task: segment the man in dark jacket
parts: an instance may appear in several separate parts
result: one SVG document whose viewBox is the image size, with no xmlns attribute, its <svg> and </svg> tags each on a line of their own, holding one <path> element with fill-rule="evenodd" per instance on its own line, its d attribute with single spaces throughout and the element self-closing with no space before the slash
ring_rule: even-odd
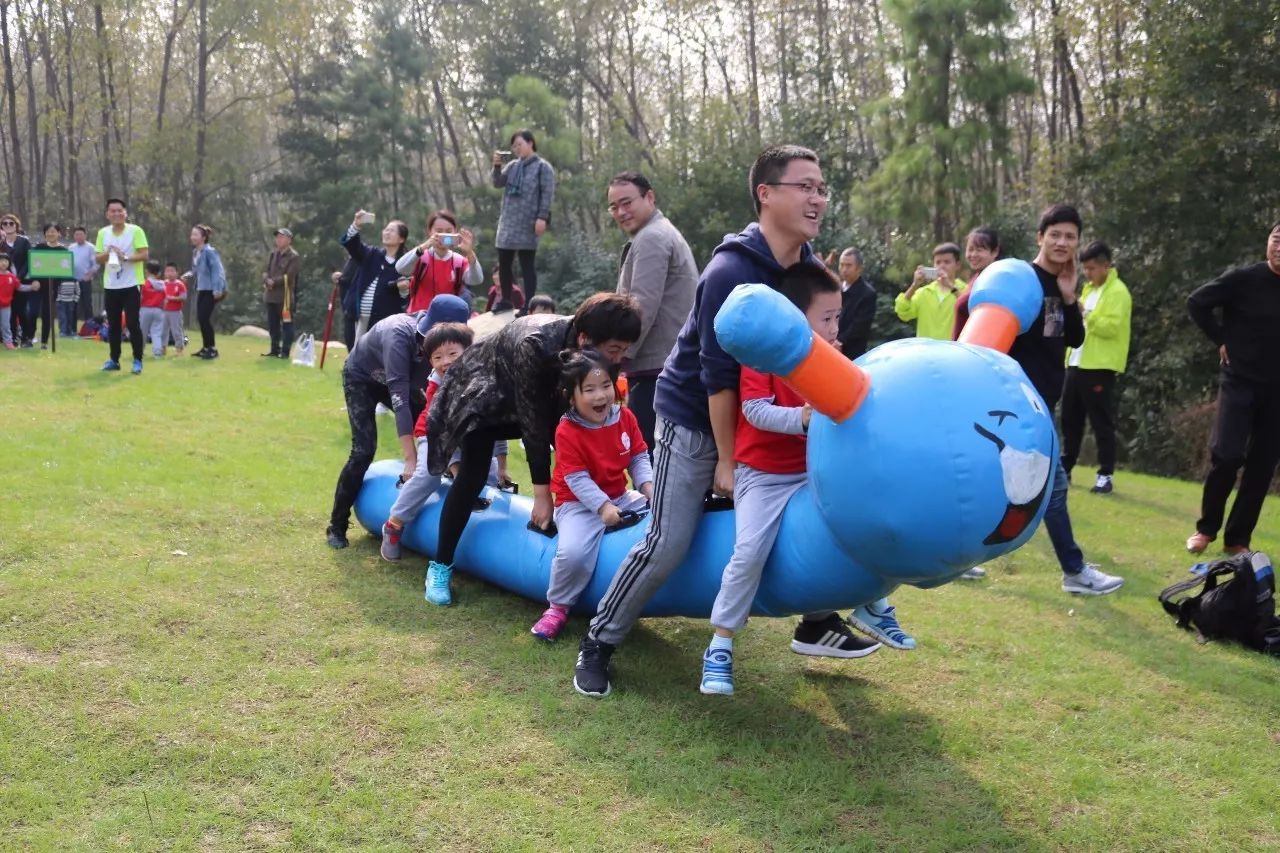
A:
<svg viewBox="0 0 1280 853">
<path fill-rule="evenodd" d="M 1211 467 L 1203 487 L 1201 516 L 1185 547 L 1193 553 L 1201 553 L 1215 539 L 1238 471 L 1243 467 L 1238 491 L 1224 530 L 1224 548 L 1230 555 L 1248 550 L 1252 534 L 1280 458 L 1280 346 L 1280 254 L 1280 221 L 1269 232 L 1265 261 L 1228 272 L 1193 292 L 1187 300 L 1192 319 L 1219 349 L 1221 376 L 1211 454 Z"/>
<path fill-rule="evenodd" d="M 705 492 L 709 489 L 719 496 L 732 497 L 734 485 L 734 438 L 739 409 L 739 364 L 719 346 L 713 326 L 716 314 L 731 291 L 743 282 L 775 285 L 784 269 L 801 261 L 822 265 L 810 247 L 827 206 L 828 191 L 816 154 L 805 147 L 788 145 L 768 147 L 755 161 L 748 180 L 759 222 L 728 238 L 715 250 L 697 285 L 694 305 L 657 380 L 654 462 L 655 491 L 647 535 L 633 547 L 617 571 L 580 646 L 574 677 L 574 689 L 587 696 L 604 697 L 611 691 L 608 668 L 612 652 L 632 628 L 647 602 L 684 558 L 701 519 Z M 844 622 L 833 615 L 834 630 L 839 634 Z M 859 642 L 844 628 L 850 642 Z"/>
<path fill-rule="evenodd" d="M 842 290 L 842 304 L 838 327 L 837 337 L 842 353 L 852 361 L 866 352 L 876 308 L 876 293 L 873 287 L 863 279 L 863 257 L 858 249 L 850 247 L 844 250 L 839 259 L 838 271 Z"/>
<path fill-rule="evenodd" d="M 471 313 L 465 302 L 457 297 L 446 295 L 433 301 L 429 311 L 412 314 L 395 314 L 375 324 L 359 340 L 346 361 L 343 371 L 343 389 L 352 435 L 350 455 L 338 478 L 330 521 L 326 533 L 329 546 L 336 549 L 348 547 L 347 532 L 352 507 L 377 449 L 376 407 L 379 402 L 393 410 L 397 433 L 405 461 L 403 475 L 407 480 L 417 468 L 417 451 L 413 433 L 414 424 L 425 402 L 423 395 L 431 370 L 429 359 L 422 346 L 427 331 L 439 322 L 465 322 Z"/>
<path fill-rule="evenodd" d="M 271 345 L 270 352 L 261 355 L 288 359 L 291 347 L 293 330 L 292 314 L 300 264 L 298 254 L 292 247 L 293 233 L 287 228 L 279 228 L 274 233 L 275 250 L 269 256 L 263 278 L 264 292 L 264 303 L 266 307 Z"/>
</svg>

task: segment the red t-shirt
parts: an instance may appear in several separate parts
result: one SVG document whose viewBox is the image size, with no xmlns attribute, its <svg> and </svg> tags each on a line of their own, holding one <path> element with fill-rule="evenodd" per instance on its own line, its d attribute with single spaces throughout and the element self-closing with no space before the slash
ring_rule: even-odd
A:
<svg viewBox="0 0 1280 853">
<path fill-rule="evenodd" d="M 164 301 L 164 310 L 169 311 L 181 311 L 183 306 L 183 302 L 180 297 L 186 295 L 187 291 L 185 283 L 180 280 L 165 280 Z"/>
<path fill-rule="evenodd" d="M 162 289 L 156 289 L 155 284 L 162 284 L 160 281 L 148 278 L 146 278 L 141 286 L 141 307 L 146 308 L 162 308 L 165 300 L 165 291 Z"/>
<path fill-rule="evenodd" d="M 428 415 L 432 401 L 440 385 L 439 381 L 433 378 L 429 380 L 425 390 L 425 395 L 426 401 L 424 407 L 417 420 L 413 432 L 415 438 L 427 437 L 427 423 Z"/>
<path fill-rule="evenodd" d="M 565 416 L 558 423 L 555 438 L 555 465 L 551 486 L 556 506 L 578 499 L 566 483 L 566 476 L 585 470 L 598 487 L 613 501 L 627 490 L 627 471 L 633 458 L 649 450 L 633 413 L 625 407 L 619 410 L 619 419 L 611 425 L 593 429 L 586 428 Z"/>
<path fill-rule="evenodd" d="M 486 312 L 492 311 L 493 307 L 501 298 L 501 288 L 497 285 L 492 285 L 489 290 L 487 296 Z M 523 309 L 525 302 L 525 297 L 522 288 L 518 285 L 513 285 L 512 296 L 512 300 L 513 307 L 517 310 Z"/>
<path fill-rule="evenodd" d="M 411 313 L 427 309 L 436 295 L 444 294 L 459 295 L 462 288 L 465 274 L 469 267 L 469 263 L 466 258 L 456 253 L 452 253 L 444 259 L 439 258 L 429 251 L 419 257 L 412 276 L 410 302 L 406 312 Z"/>
<path fill-rule="evenodd" d="M 18 288 L 20 283 L 16 275 L 11 272 L 0 273 L 0 307 L 10 307 L 14 299 L 14 295 Z"/>
<path fill-rule="evenodd" d="M 742 413 L 740 408 L 735 433 L 735 461 L 767 473 L 782 474 L 802 473 L 806 471 L 807 436 L 778 433 L 761 430 L 752 425 Z M 773 397 L 773 405 L 784 407 L 801 407 L 806 401 L 777 376 L 761 373 L 744 366 L 740 370 L 740 400 L 744 403 L 748 400 Z"/>
</svg>

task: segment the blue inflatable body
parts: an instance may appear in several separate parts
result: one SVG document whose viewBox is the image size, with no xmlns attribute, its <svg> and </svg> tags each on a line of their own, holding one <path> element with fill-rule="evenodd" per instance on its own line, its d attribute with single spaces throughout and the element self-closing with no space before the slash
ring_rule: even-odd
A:
<svg viewBox="0 0 1280 853">
<path fill-rule="evenodd" d="M 1051 415 L 1017 363 L 1002 353 L 977 345 L 913 338 L 884 344 L 847 367 L 864 371 L 871 387 L 853 414 L 840 422 L 814 411 L 808 443 L 809 482 L 790 501 L 751 612 L 773 616 L 852 607 L 884 597 L 901 583 L 927 588 L 948 582 L 971 567 L 1018 548 L 1032 536 L 1047 506 L 1058 449 Z M 488 489 L 489 508 L 473 513 L 456 551 L 456 567 L 532 600 L 544 602 L 556 540 L 528 529 L 532 500 Z M 779 294 L 760 284 L 736 289 L 715 320 L 721 344 L 744 364 L 786 377 L 816 346 L 802 315 Z M 708 617 L 735 540 L 733 511 L 706 512 L 685 561 L 647 605 L 644 615 Z M 990 267 L 974 291 L 995 294 L 1024 331 L 1039 310 L 1041 287 L 1028 264 L 1016 261 Z M 355 507 L 357 518 L 370 532 L 379 532 L 395 498 L 400 462 L 387 460 L 371 466 Z M 647 532 L 646 522 L 604 535 L 594 576 L 575 610 L 592 613 L 629 549 Z M 434 553 L 444 487 L 404 533 L 402 543 L 423 554 Z"/>
</svg>

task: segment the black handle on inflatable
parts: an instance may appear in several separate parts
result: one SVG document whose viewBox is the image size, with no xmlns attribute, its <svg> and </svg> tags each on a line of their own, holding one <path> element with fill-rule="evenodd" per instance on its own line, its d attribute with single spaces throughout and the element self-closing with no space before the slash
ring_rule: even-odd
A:
<svg viewBox="0 0 1280 853">
<path fill-rule="evenodd" d="M 625 511 L 620 514 L 620 522 L 616 525 L 606 528 L 605 533 L 611 533 L 637 525 L 644 519 L 646 513 L 639 513 L 632 511 Z"/>
<path fill-rule="evenodd" d="M 717 512 L 731 510 L 734 508 L 733 498 L 717 495 L 708 490 L 704 499 L 704 512 Z"/>
<path fill-rule="evenodd" d="M 553 538 L 559 533 L 554 522 L 550 522 L 546 529 L 538 527 L 531 519 L 527 524 L 527 529 L 534 532 L 545 536 L 548 538 Z"/>
</svg>

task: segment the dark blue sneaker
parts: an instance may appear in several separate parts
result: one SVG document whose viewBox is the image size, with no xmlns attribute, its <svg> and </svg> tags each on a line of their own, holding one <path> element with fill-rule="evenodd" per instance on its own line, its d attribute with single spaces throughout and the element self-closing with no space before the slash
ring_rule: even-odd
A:
<svg viewBox="0 0 1280 853">
<path fill-rule="evenodd" d="M 588 636 L 584 636 L 580 643 L 580 648 L 576 663 L 573 684 L 576 691 L 580 694 L 594 698 L 602 698 L 608 696 L 611 691 L 608 668 L 615 646 L 592 639 Z"/>
<path fill-rule="evenodd" d="M 108 359 L 101 368 L 102 371 L 119 371 L 121 368 L 119 362 L 112 359 Z"/>
</svg>

